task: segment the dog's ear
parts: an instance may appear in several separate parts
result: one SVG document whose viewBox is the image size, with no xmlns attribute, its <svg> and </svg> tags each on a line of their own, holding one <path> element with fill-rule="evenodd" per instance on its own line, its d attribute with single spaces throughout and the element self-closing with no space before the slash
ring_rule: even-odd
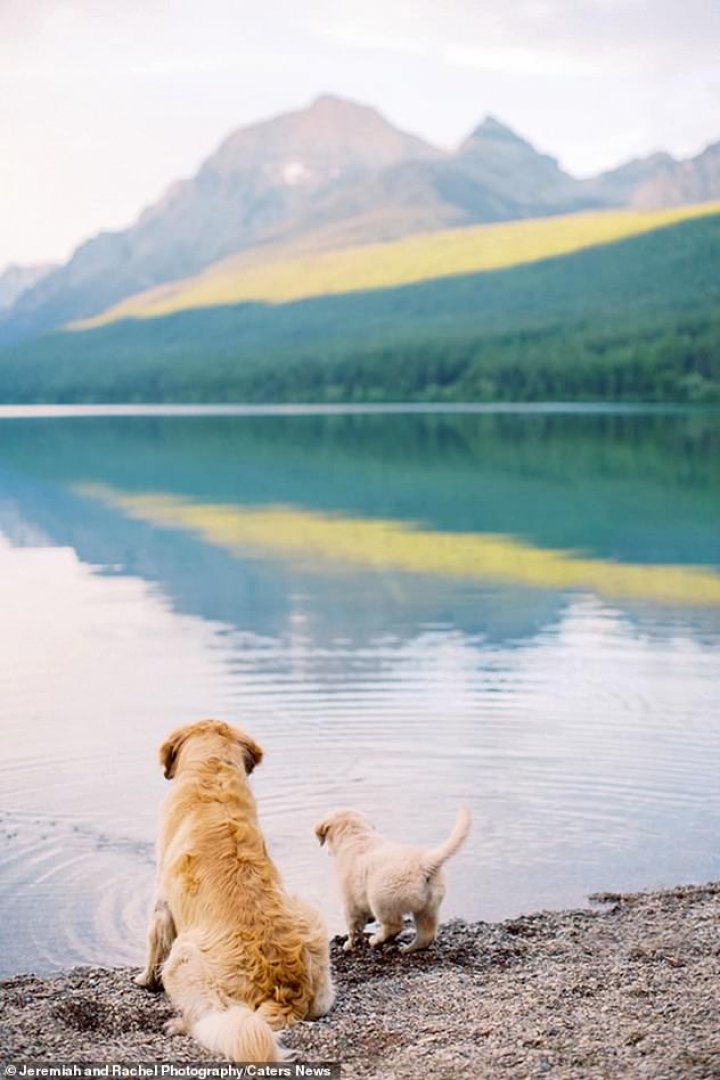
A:
<svg viewBox="0 0 720 1080">
<path fill-rule="evenodd" d="M 261 763 L 263 758 L 263 750 L 249 735 L 243 733 L 239 736 L 238 740 L 243 750 L 246 774 L 248 775 L 252 773 L 255 767 Z"/>
<path fill-rule="evenodd" d="M 329 821 L 325 820 L 315 824 L 314 831 L 321 847 L 324 845 L 331 827 Z"/>
<path fill-rule="evenodd" d="M 172 779 L 175 774 L 177 762 L 177 756 L 188 735 L 188 728 L 180 728 L 173 732 L 165 741 L 159 749 L 159 759 L 164 771 L 164 775 L 167 780 Z"/>
</svg>

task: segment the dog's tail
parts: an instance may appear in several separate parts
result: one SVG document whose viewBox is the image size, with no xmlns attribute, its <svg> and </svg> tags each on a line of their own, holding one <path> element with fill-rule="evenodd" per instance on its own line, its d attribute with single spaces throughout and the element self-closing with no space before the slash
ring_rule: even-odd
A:
<svg viewBox="0 0 720 1080">
<path fill-rule="evenodd" d="M 171 1000 L 181 1013 L 185 1027 L 205 1048 L 223 1058 L 238 1062 L 279 1062 L 286 1059 L 287 1053 L 278 1043 L 272 1028 L 260 1009 L 255 1011 L 241 1002 L 229 1002 L 213 988 L 215 981 L 206 956 L 190 935 L 181 935 L 175 940 L 162 971 L 163 984 Z"/>
<path fill-rule="evenodd" d="M 444 843 L 424 853 L 422 857 L 422 865 L 429 877 L 435 874 L 449 858 L 457 852 L 467 838 L 471 825 L 471 816 L 467 807 L 461 806 L 449 837 Z"/>
<path fill-rule="evenodd" d="M 279 1062 L 285 1060 L 286 1055 L 278 1044 L 274 1034 L 267 1022 L 259 1013 L 242 1004 L 235 1004 L 226 1009 L 215 1008 L 190 1025 L 190 1032 L 204 1047 L 220 1057 L 238 1062 Z"/>
</svg>

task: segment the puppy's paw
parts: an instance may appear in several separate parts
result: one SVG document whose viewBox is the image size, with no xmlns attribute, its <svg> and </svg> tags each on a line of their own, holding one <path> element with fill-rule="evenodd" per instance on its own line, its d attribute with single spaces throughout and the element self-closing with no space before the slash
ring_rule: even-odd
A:
<svg viewBox="0 0 720 1080">
<path fill-rule="evenodd" d="M 343 945 L 343 951 L 346 953 L 353 951 L 354 945 L 353 941 L 351 938 L 347 938 Z"/>
<path fill-rule="evenodd" d="M 180 1016 L 170 1019 L 164 1026 L 164 1030 L 167 1035 L 178 1035 L 187 1034 L 188 1030 L 184 1020 Z"/>
<path fill-rule="evenodd" d="M 376 932 L 370 936 L 368 940 L 371 947 L 375 948 L 383 944 L 386 939 L 380 932 Z"/>
<path fill-rule="evenodd" d="M 431 942 L 418 942 L 416 939 L 414 940 L 399 946 L 399 952 L 403 954 L 410 954 L 422 950 L 427 949 Z"/>
</svg>

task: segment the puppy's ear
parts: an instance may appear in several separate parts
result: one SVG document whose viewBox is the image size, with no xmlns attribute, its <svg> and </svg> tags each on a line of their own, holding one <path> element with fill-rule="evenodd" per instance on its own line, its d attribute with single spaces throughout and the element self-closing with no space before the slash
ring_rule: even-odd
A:
<svg viewBox="0 0 720 1080">
<path fill-rule="evenodd" d="M 253 772 L 254 768 L 262 762 L 263 756 L 263 750 L 251 737 L 243 733 L 239 741 L 243 750 L 246 774 L 249 775 Z"/>
<path fill-rule="evenodd" d="M 324 845 L 331 827 L 329 821 L 323 821 L 315 824 L 314 831 L 321 847 Z"/>
<path fill-rule="evenodd" d="M 172 733 L 161 746 L 159 749 L 159 759 L 164 771 L 164 775 L 167 780 L 172 779 L 175 774 L 177 762 L 177 756 L 187 737 L 188 732 L 186 728 L 181 728 Z"/>
</svg>

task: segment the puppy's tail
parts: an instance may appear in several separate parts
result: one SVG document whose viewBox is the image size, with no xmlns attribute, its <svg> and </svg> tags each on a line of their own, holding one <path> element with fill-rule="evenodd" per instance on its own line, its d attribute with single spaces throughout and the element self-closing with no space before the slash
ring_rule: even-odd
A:
<svg viewBox="0 0 720 1080">
<path fill-rule="evenodd" d="M 190 1025 L 190 1032 L 204 1047 L 220 1057 L 238 1062 L 279 1062 L 285 1060 L 287 1055 L 278 1044 L 272 1030 L 264 1018 L 257 1012 L 242 1004 L 235 1004 L 226 1009 L 214 1009 Z"/>
<path fill-rule="evenodd" d="M 429 877 L 433 876 L 442 866 L 446 861 L 458 851 L 466 839 L 471 826 L 471 816 L 467 807 L 461 806 L 449 838 L 442 844 L 424 853 L 422 857 L 422 865 Z"/>
</svg>

